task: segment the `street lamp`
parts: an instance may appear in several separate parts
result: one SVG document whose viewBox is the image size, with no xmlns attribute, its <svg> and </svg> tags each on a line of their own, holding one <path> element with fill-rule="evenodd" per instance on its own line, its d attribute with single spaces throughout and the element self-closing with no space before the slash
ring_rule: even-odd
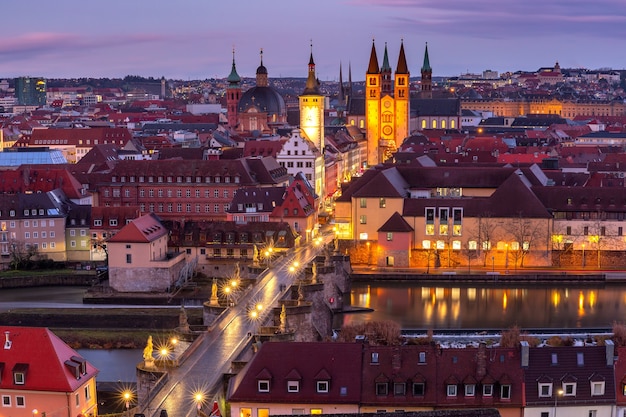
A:
<svg viewBox="0 0 626 417">
<path fill-rule="evenodd" d="M 563 391 L 562 389 L 558 389 L 555 394 L 554 397 L 555 397 L 554 408 L 554 417 L 556 417 L 558 401 L 558 397 L 559 397 L 563 395 Z"/>
<path fill-rule="evenodd" d="M 194 400 L 196 404 L 197 409 L 196 411 L 196 415 L 200 415 L 201 408 L 203 403 L 204 397 L 203 393 L 199 392 L 198 392 L 194 394 Z"/>
<path fill-rule="evenodd" d="M 125 402 L 126 413 L 129 417 L 130 415 L 129 411 L 130 407 L 130 403 L 132 399 L 132 394 L 130 391 L 126 390 L 127 391 L 124 391 L 122 395 Z"/>
<path fill-rule="evenodd" d="M 38 409 L 33 409 L 32 412 L 33 417 L 36 417 L 39 412 L 38 413 Z"/>
</svg>

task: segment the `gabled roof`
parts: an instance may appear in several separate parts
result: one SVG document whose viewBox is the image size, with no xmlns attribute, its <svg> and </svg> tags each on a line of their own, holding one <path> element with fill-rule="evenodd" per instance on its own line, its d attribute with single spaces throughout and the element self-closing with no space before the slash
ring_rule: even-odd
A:
<svg viewBox="0 0 626 417">
<path fill-rule="evenodd" d="M 133 220 L 112 237 L 108 241 L 122 243 L 126 242 L 143 243 L 149 243 L 169 233 L 168 230 L 162 225 L 158 217 L 154 213 L 150 213 Z"/>
<path fill-rule="evenodd" d="M 396 211 L 378 230 L 378 232 L 412 232 L 414 229 L 406 221 L 401 215 L 401 214 Z"/>
<path fill-rule="evenodd" d="M 293 403 L 309 402 L 318 397 L 326 403 L 334 403 L 355 404 L 359 402 L 361 385 L 361 344 L 353 343 L 311 343 L 289 342 L 265 342 L 250 363 L 231 382 L 229 401 L 233 402 L 276 403 Z M 329 381 L 329 393 L 316 393 L 316 380 Z M 287 392 L 287 382 L 296 378 L 301 381 L 298 392 Z M 258 379 L 270 380 L 270 392 L 258 392 Z"/>
<path fill-rule="evenodd" d="M 75 372 L 66 364 L 67 360 L 75 364 L 84 361 L 76 351 L 72 349 L 48 329 L 44 328 L 0 326 L 0 331 L 3 335 L 3 347 L 0 347 L 2 353 L 0 360 L 4 366 L 2 378 L 0 378 L 0 390 L 48 391 L 53 392 L 73 392 L 87 381 L 97 375 L 98 370 L 85 360 L 86 372 L 77 378 Z M 15 385 L 12 370 L 25 372 L 25 383 L 21 385 Z"/>
</svg>

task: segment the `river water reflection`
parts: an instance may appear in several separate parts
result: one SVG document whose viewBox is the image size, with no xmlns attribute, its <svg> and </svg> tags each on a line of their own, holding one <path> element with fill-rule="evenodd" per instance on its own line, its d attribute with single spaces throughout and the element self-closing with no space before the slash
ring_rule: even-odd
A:
<svg viewBox="0 0 626 417">
<path fill-rule="evenodd" d="M 549 286 L 532 286 L 515 288 L 488 286 L 439 286 L 435 285 L 423 286 L 406 283 L 353 283 L 350 297 L 352 306 L 370 308 L 375 311 L 366 313 L 344 314 L 335 325 L 374 321 L 392 320 L 399 323 L 403 329 L 502 329 L 516 325 L 522 328 L 610 328 L 613 322 L 626 322 L 626 285 L 573 286 L 568 288 L 557 288 Z"/>
</svg>

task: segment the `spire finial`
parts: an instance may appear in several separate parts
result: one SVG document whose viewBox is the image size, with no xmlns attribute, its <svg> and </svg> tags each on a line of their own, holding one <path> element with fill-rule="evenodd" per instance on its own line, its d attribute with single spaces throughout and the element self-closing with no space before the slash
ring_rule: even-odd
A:
<svg viewBox="0 0 626 417">
<path fill-rule="evenodd" d="M 261 48 L 260 51 L 260 57 L 261 65 L 263 65 L 263 48 Z"/>
</svg>

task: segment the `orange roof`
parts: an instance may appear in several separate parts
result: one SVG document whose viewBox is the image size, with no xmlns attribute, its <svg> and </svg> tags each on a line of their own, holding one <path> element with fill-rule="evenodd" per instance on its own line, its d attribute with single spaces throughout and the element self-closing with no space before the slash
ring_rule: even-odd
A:
<svg viewBox="0 0 626 417">
<path fill-rule="evenodd" d="M 123 242 L 148 243 L 157 239 L 168 233 L 167 229 L 163 226 L 157 216 L 152 213 L 150 213 L 133 220 L 128 224 L 122 228 L 119 232 L 109 239 L 110 242 Z"/>
</svg>

